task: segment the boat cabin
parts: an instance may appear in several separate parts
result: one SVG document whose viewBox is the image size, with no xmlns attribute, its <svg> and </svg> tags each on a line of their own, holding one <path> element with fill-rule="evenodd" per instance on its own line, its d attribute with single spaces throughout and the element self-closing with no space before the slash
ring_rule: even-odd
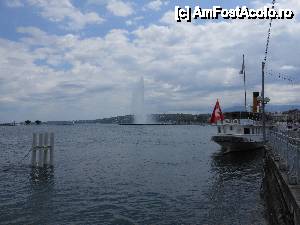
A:
<svg viewBox="0 0 300 225">
<path fill-rule="evenodd" d="M 235 119 L 237 120 L 224 121 L 223 124 L 218 124 L 218 134 L 224 134 L 233 135 L 237 134 L 246 135 L 261 135 L 263 132 L 262 126 L 260 125 L 255 124 L 254 122 L 244 121 L 239 120 Z"/>
</svg>

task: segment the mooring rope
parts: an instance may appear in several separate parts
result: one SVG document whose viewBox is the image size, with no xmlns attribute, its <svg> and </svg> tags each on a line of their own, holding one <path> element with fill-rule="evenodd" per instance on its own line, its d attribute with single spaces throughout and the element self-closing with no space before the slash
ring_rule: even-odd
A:
<svg viewBox="0 0 300 225">
<path fill-rule="evenodd" d="M 33 150 L 32 149 L 31 147 L 30 149 L 26 154 L 19 162 L 19 163 L 23 161 L 27 156 L 28 158 L 29 153 Z"/>
<path fill-rule="evenodd" d="M 18 161 L 17 164 L 20 164 L 24 159 L 28 157 L 28 156 L 32 150 L 32 148 L 30 148 L 30 149 L 21 160 Z M 11 168 L 8 168 L 1 171 L 6 172 Z M 8 163 L 11 164 L 13 163 Z"/>
</svg>

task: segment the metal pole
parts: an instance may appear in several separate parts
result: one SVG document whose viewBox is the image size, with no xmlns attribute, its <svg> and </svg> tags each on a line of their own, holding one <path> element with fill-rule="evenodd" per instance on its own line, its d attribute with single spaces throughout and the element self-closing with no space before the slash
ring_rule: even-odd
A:
<svg viewBox="0 0 300 225">
<path fill-rule="evenodd" d="M 266 126 L 265 109 L 265 98 L 264 81 L 264 76 L 265 62 L 262 62 L 262 115 L 263 131 L 263 140 L 265 144 L 266 142 Z"/>
<path fill-rule="evenodd" d="M 244 98 L 245 112 L 247 112 L 247 102 L 246 98 L 247 100 L 246 87 L 246 80 L 245 67 L 244 58 L 244 54 L 243 57 L 243 63 L 244 67 L 243 71 L 244 79 L 244 89 L 245 93 L 244 94 Z"/>
<path fill-rule="evenodd" d="M 299 152 L 300 150 L 299 143 L 296 142 L 296 162 L 297 176 L 297 183 L 299 183 L 300 181 L 300 169 L 299 164 L 300 156 L 300 152 Z"/>
</svg>

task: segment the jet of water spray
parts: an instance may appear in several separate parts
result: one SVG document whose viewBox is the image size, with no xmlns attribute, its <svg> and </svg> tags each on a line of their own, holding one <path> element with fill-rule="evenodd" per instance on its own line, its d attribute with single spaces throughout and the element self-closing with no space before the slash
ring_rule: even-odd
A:
<svg viewBox="0 0 300 225">
<path fill-rule="evenodd" d="M 137 83 L 136 86 L 133 91 L 132 100 L 132 110 L 134 117 L 134 123 L 139 124 L 144 124 L 147 122 L 147 118 L 145 110 L 144 93 L 144 78 L 143 75 Z"/>
</svg>

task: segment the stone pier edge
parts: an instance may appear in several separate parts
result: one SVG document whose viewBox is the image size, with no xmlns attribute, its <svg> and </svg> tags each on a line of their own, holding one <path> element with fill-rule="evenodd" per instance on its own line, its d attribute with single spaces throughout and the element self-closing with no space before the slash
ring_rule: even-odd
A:
<svg viewBox="0 0 300 225">
<path fill-rule="evenodd" d="M 300 185 L 289 185 L 288 180 L 288 175 L 286 170 L 282 170 L 280 166 L 280 162 L 276 161 L 273 153 L 271 147 L 267 146 L 265 148 L 265 160 L 264 169 L 265 175 L 263 183 L 264 190 L 263 193 L 267 204 L 268 218 L 271 224 L 290 225 L 300 225 Z"/>
</svg>

